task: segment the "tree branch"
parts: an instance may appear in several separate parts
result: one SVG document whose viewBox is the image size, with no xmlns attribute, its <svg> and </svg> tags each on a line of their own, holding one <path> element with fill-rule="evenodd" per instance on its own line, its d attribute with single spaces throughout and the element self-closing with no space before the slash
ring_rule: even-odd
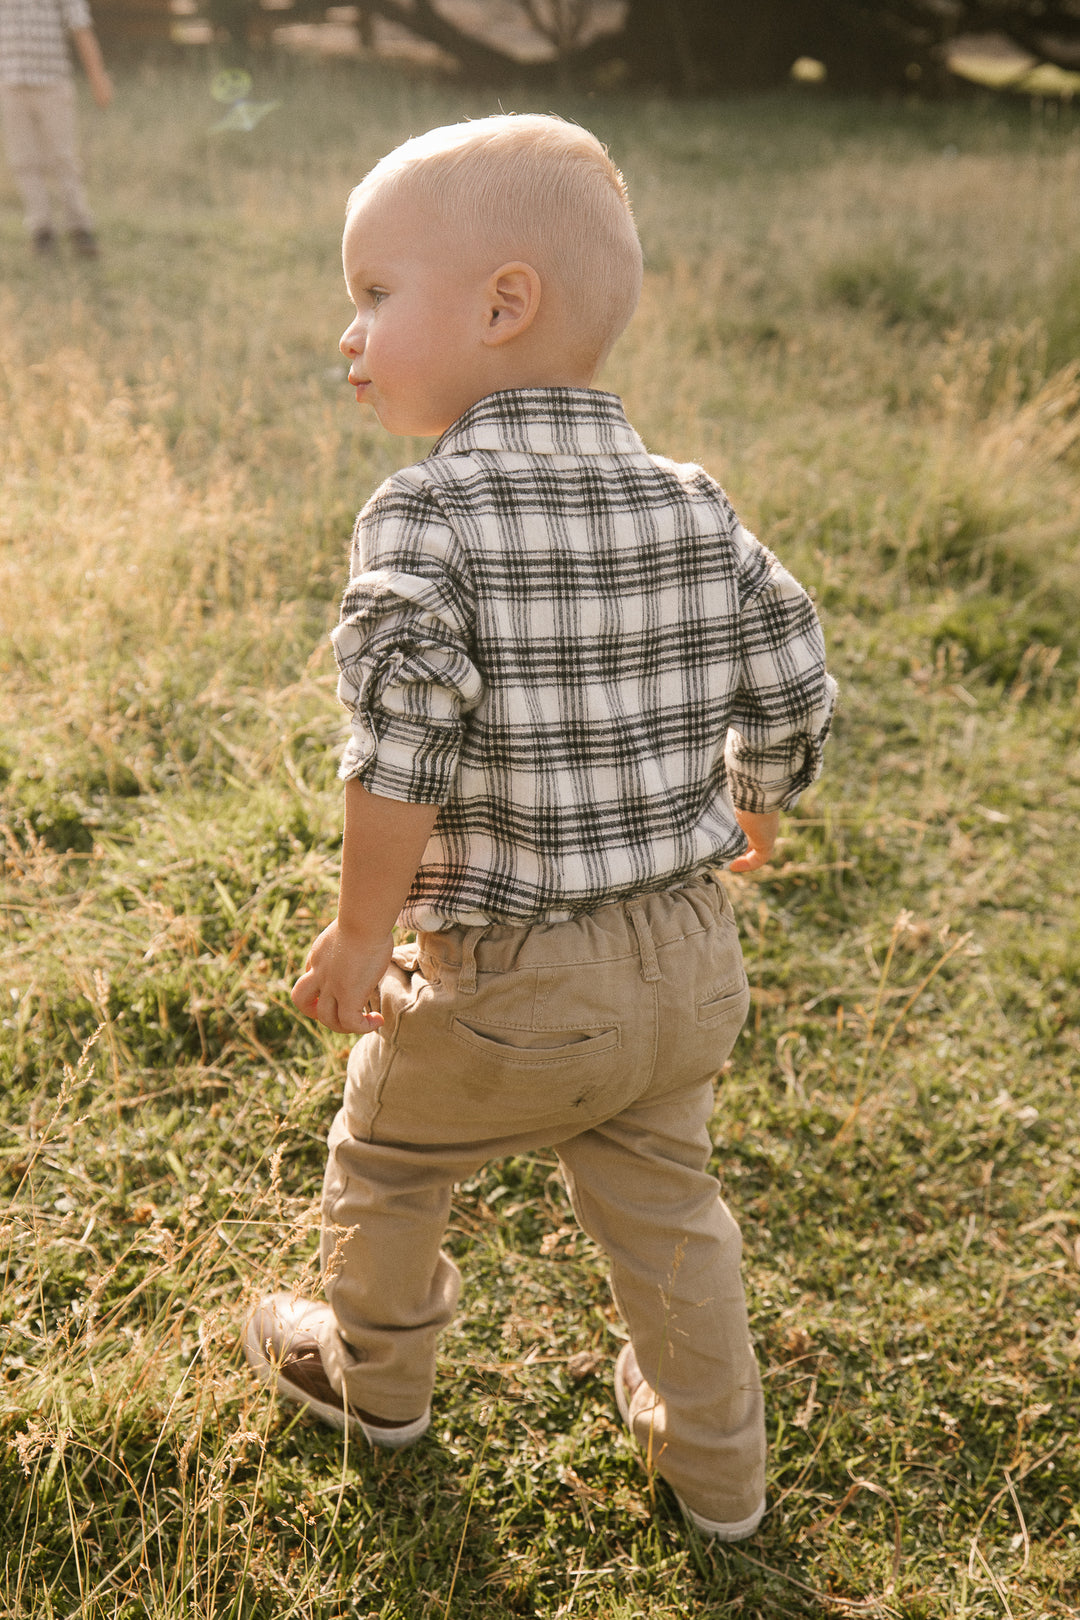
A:
<svg viewBox="0 0 1080 1620">
<path fill-rule="evenodd" d="M 454 58 L 470 77 L 504 82 L 514 74 L 528 73 L 533 64 L 528 64 L 460 28 L 436 10 L 430 0 L 413 0 L 410 6 L 399 0 L 368 0 L 368 9 L 375 14 L 434 44 Z"/>
<path fill-rule="evenodd" d="M 532 83 L 551 82 L 560 64 L 553 61 L 525 61 L 460 28 L 437 10 L 431 0 L 411 0 L 411 5 L 399 0 L 366 0 L 369 10 L 437 46 L 455 59 L 470 78 L 502 84 L 514 81 Z M 607 58 L 611 52 L 611 43 L 619 38 L 619 31 L 599 35 L 586 45 L 566 53 L 561 62 L 562 70 L 589 67 Z"/>
</svg>

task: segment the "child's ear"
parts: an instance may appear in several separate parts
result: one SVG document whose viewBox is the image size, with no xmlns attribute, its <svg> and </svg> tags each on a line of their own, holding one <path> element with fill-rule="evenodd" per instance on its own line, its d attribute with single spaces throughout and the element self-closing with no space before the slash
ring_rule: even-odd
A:
<svg viewBox="0 0 1080 1620">
<path fill-rule="evenodd" d="M 498 346 L 527 331 L 537 317 L 541 299 L 541 280 L 536 270 L 527 263 L 515 261 L 502 266 L 490 277 L 485 290 L 485 327 L 482 340 L 487 346 Z"/>
</svg>

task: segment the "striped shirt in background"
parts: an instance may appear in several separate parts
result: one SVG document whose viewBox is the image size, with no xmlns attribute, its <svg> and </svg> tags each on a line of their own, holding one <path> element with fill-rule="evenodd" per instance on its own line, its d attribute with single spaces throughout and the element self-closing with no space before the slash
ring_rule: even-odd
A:
<svg viewBox="0 0 1080 1620">
<path fill-rule="evenodd" d="M 43 86 L 71 77 L 72 70 L 68 47 L 68 34 L 74 29 L 93 26 L 87 0 L 0 0 L 0 84 Z"/>
<path fill-rule="evenodd" d="M 758 812 L 790 807 L 818 774 L 834 700 L 818 618 L 803 588 L 739 523 L 722 490 L 700 468 L 650 456 L 627 422 L 618 397 L 592 390 L 545 388 L 494 393 L 471 407 L 419 464 L 391 476 L 360 513 L 354 534 L 350 580 L 333 640 L 340 670 L 339 695 L 352 712 L 352 732 L 339 772 L 381 797 L 443 806 L 401 920 L 410 928 L 565 920 L 609 902 L 675 886 L 703 866 L 726 864 L 747 846 L 731 806 Z"/>
</svg>

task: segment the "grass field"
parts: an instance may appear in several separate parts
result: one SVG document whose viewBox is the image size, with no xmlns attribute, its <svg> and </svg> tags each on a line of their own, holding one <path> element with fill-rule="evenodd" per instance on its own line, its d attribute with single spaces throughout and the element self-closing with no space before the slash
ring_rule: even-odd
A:
<svg viewBox="0 0 1080 1620">
<path fill-rule="evenodd" d="M 717 1096 L 715 1165 L 744 1228 L 750 1307 L 768 1389 L 772 1510 L 757 1538 L 731 1551 L 698 1542 L 623 1440 L 608 1383 L 620 1333 L 597 1252 L 578 1235 L 548 1157 L 499 1164 L 461 1189 L 449 1241 L 466 1275 L 467 1310 L 444 1340 L 433 1436 L 397 1462 L 369 1454 L 271 1402 L 238 1361 L 235 1326 L 246 1302 L 269 1286 L 314 1288 L 316 1195 L 346 1044 L 295 1019 L 287 989 L 336 889 L 341 725 L 328 646 L 353 514 L 380 478 L 421 451 L 356 412 L 335 347 L 347 315 L 336 248 L 346 189 L 404 134 L 496 103 L 375 70 L 284 62 L 260 70 L 254 94 L 281 102 L 253 133 L 214 135 L 208 68 L 128 69 L 112 111 L 83 120 L 105 252 L 98 265 L 30 260 L 9 179 L 0 176 L 0 811 L 3 940 L 0 1138 L 4 1257 L 0 1477 L 4 1616 L 413 1620 L 506 1617 L 1066 1616 L 1080 1607 L 1080 1150 L 1076 1133 L 1080 931 L 1080 372 L 1080 127 L 1015 106 L 839 106 L 808 97 L 715 106 L 564 98 L 555 105 L 609 140 L 635 195 L 649 266 L 642 309 L 605 373 L 651 447 L 712 469 L 745 519 L 817 593 L 843 698 L 825 778 L 788 821 L 779 861 L 761 876 L 732 880 L 756 1003 Z"/>
</svg>

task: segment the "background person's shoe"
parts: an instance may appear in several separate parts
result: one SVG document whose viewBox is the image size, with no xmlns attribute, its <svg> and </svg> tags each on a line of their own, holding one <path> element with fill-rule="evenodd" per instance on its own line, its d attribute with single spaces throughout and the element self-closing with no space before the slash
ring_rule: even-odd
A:
<svg viewBox="0 0 1080 1620">
<path fill-rule="evenodd" d="M 400 1450 L 421 1438 L 431 1423 L 430 1406 L 419 1419 L 395 1423 L 354 1407 L 332 1386 L 323 1364 L 319 1344 L 319 1329 L 337 1328 L 328 1304 L 298 1298 L 288 1293 L 278 1293 L 261 1300 L 245 1324 L 242 1341 L 246 1358 L 259 1377 L 281 1396 L 303 1406 L 334 1427 L 362 1432 L 369 1442 L 386 1449 Z"/>
<path fill-rule="evenodd" d="M 70 239 L 75 252 L 78 256 L 86 258 L 97 258 L 100 253 L 99 244 L 93 231 L 83 228 L 75 228 L 70 233 Z"/>
<path fill-rule="evenodd" d="M 35 230 L 32 235 L 32 244 L 35 254 L 43 256 L 49 255 L 54 252 L 56 244 L 55 234 L 51 227 L 45 226 Z"/>
<path fill-rule="evenodd" d="M 710 1520 L 691 1509 L 675 1491 L 680 1509 L 702 1535 L 723 1542 L 736 1542 L 747 1538 L 757 1530 L 767 1509 L 764 1497 L 754 1512 L 742 1520 L 725 1522 Z M 615 1396 L 621 1417 L 632 1433 L 630 1409 L 632 1399 L 644 1380 L 637 1363 L 632 1345 L 628 1342 L 622 1348 L 616 1361 L 614 1377 Z"/>
</svg>

